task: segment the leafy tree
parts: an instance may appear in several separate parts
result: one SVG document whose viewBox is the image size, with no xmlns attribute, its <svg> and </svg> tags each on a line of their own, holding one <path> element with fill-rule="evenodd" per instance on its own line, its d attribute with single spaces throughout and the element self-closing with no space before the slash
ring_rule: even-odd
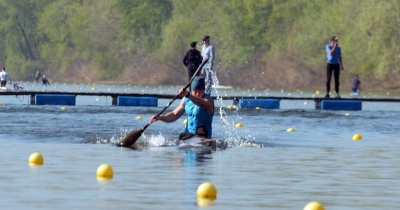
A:
<svg viewBox="0 0 400 210">
<path fill-rule="evenodd" d="M 392 1 L 366 1 L 360 0 L 354 1 L 342 0 L 338 1 L 300 0 L 293 1 L 289 0 L 283 1 L 276 0 L 273 4 L 273 14 L 270 20 L 271 27 L 269 33 L 271 39 L 274 40 L 272 53 L 284 53 L 288 52 L 298 57 L 298 60 L 315 69 L 321 69 L 321 65 L 325 63 L 325 54 L 324 47 L 329 41 L 329 36 L 338 35 L 340 39 L 340 43 L 343 47 L 343 57 L 347 68 L 351 72 L 365 73 L 365 75 L 376 76 L 381 76 L 385 74 L 390 66 L 395 66 L 395 63 L 399 61 L 398 54 L 399 50 L 396 44 L 400 41 L 398 36 L 399 32 L 398 15 L 399 2 L 394 0 Z"/>
<path fill-rule="evenodd" d="M 15 0 L 0 0 L 0 63 L 6 66 L 14 78 L 30 79 L 38 69 L 45 69 L 59 77 L 85 68 L 93 80 L 112 80 L 118 78 L 122 72 L 133 69 L 144 61 L 151 61 L 169 68 L 172 77 L 182 71 L 183 67 L 181 60 L 191 41 L 199 41 L 199 49 L 203 35 L 210 35 L 212 44 L 216 47 L 216 68 L 222 71 L 239 70 L 256 70 L 264 67 L 265 61 L 286 62 L 299 64 L 309 70 L 308 74 L 321 72 L 325 63 L 325 46 L 329 41 L 329 37 L 336 35 L 340 38 L 346 71 L 372 77 L 385 77 L 391 72 L 398 72 L 400 61 L 400 15 L 400 1 L 396 0 L 334 0 L 238 0 L 220 1 L 206 0 L 202 1 L 188 0 L 111 0 L 107 1 L 85 0 L 43 0 L 37 1 Z"/>
<path fill-rule="evenodd" d="M 3 42 L 1 45 L 5 48 L 2 48 L 1 57 L 2 61 L 13 75 L 13 77 L 17 77 L 28 78 L 32 77 L 37 68 L 41 68 L 42 64 L 40 59 L 40 55 L 38 48 L 43 39 L 43 38 L 37 29 L 38 20 L 38 16 L 46 5 L 51 2 L 50 0 L 36 1 L 12 0 L 0 0 L 0 8 L 2 12 L 0 14 L 0 32 Z"/>
<path fill-rule="evenodd" d="M 48 39 L 48 42 L 42 45 L 42 52 L 44 56 L 54 69 L 59 69 L 58 74 L 64 74 L 66 70 L 77 67 L 73 65 L 79 62 L 81 67 L 86 66 L 92 69 L 97 69 L 97 78 L 110 79 L 115 78 L 122 70 L 123 63 L 120 62 L 118 54 L 120 49 L 117 37 L 118 33 L 118 28 L 116 22 L 117 18 L 114 16 L 110 1 L 100 1 L 67 0 L 63 1 L 56 1 L 47 8 L 40 20 L 40 27 Z"/>
<path fill-rule="evenodd" d="M 382 77 L 384 75 L 391 69 L 395 72 L 399 70 L 398 66 L 400 58 L 399 54 L 400 50 L 399 46 L 400 42 L 400 27 L 399 16 L 400 2 L 395 0 L 391 1 L 359 1 L 357 6 L 353 5 L 353 11 L 348 14 L 347 19 L 351 19 L 352 21 L 348 23 L 348 34 L 346 38 L 346 43 L 349 47 L 349 55 L 353 61 L 352 60 L 352 65 L 356 70 L 365 72 L 365 75 Z"/>
<path fill-rule="evenodd" d="M 171 16 L 172 6 L 171 1 L 167 0 L 156 1 L 154 0 L 114 0 L 114 5 L 118 10 L 121 13 L 119 21 L 120 27 L 119 37 L 126 45 L 126 52 L 130 54 L 142 54 L 151 52 L 159 47 L 162 41 L 162 31 L 164 27 L 168 22 Z"/>
<path fill-rule="evenodd" d="M 190 41 L 200 40 L 203 35 L 211 35 L 211 43 L 216 46 L 217 60 L 217 65 L 221 68 L 238 68 L 255 59 L 261 53 L 269 50 L 269 44 L 267 41 L 266 32 L 268 28 L 266 20 L 268 19 L 272 8 L 269 0 L 255 1 L 243 1 L 239 0 L 225 1 L 204 1 L 200 3 L 197 1 L 191 0 L 183 1 L 175 0 L 173 2 L 174 8 L 172 18 L 166 27 L 161 53 L 169 59 L 181 65 L 180 58 L 170 58 L 175 55 L 170 52 L 176 52 L 176 54 L 183 55 Z"/>
<path fill-rule="evenodd" d="M 41 15 L 39 24 L 39 28 L 46 37 L 46 41 L 41 46 L 41 54 L 45 60 L 46 60 L 50 67 L 60 70 L 60 73 L 65 72 L 69 66 L 70 63 L 74 61 L 73 56 L 74 49 L 74 45 L 72 39 L 71 30 L 68 22 L 70 17 L 74 16 L 76 9 L 74 9 L 75 3 L 79 6 L 79 1 L 55 1 L 47 7 L 43 14 Z"/>
</svg>

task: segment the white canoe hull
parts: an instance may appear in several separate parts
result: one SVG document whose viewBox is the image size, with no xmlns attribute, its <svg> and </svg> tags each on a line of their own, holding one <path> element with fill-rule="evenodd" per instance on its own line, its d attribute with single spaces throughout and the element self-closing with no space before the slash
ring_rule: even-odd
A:
<svg viewBox="0 0 400 210">
<path fill-rule="evenodd" d="M 211 139 L 207 139 L 196 137 L 183 141 L 181 141 L 178 147 L 180 149 L 185 150 L 189 149 L 198 150 L 204 150 L 215 151 L 216 149 L 216 140 Z"/>
</svg>

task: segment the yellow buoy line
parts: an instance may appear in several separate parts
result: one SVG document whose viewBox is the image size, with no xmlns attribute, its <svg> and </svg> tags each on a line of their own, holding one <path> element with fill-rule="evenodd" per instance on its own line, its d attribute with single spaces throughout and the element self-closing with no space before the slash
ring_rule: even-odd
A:
<svg viewBox="0 0 400 210">
<path fill-rule="evenodd" d="M 197 189 L 197 206 L 209 206 L 213 204 L 217 197 L 217 190 L 213 184 L 209 182 L 205 182 L 200 185 Z M 109 180 L 113 178 L 114 174 L 113 168 L 108 164 L 101 164 L 97 169 L 96 174 L 99 181 L 105 180 Z M 30 166 L 40 166 L 44 164 L 44 159 L 42 155 L 37 152 L 33 152 L 30 156 L 28 161 Z M 324 206 L 320 202 L 314 201 L 307 204 L 304 208 L 304 210 L 325 210 Z M 352 140 L 356 141 L 358 140 L 362 140 L 362 135 L 357 133 L 353 135 Z M 235 127 L 238 128 L 242 128 L 243 124 L 238 122 Z M 291 127 L 286 130 L 288 132 L 293 132 L 296 130 Z M 137 116 L 136 119 L 141 120 L 143 116 Z M 187 119 L 183 120 L 183 124 L 187 124 Z M 67 108 L 63 107 L 60 109 L 64 110 Z M 348 116 L 351 115 L 347 113 L 344 115 Z M 234 107 L 229 107 L 232 108 Z"/>
<path fill-rule="evenodd" d="M 217 198 L 217 190 L 215 186 L 210 182 L 204 182 L 198 186 L 197 191 L 197 205 L 201 207 L 208 206 L 212 205 Z M 113 178 L 114 174 L 113 168 L 108 164 L 101 164 L 97 169 L 96 174 L 99 181 L 109 180 Z M 40 166 L 44 164 L 44 159 L 42 155 L 38 152 L 33 152 L 29 157 L 28 161 L 30 166 Z M 304 210 L 325 210 L 324 206 L 320 202 L 314 201 L 307 204 L 304 208 Z"/>
</svg>

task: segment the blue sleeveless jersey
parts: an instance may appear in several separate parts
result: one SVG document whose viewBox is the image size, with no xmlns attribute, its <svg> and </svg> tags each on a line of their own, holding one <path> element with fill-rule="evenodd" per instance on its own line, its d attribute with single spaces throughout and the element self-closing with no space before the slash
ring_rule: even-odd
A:
<svg viewBox="0 0 400 210">
<path fill-rule="evenodd" d="M 184 98 L 185 107 L 185 111 L 188 117 L 187 125 L 185 131 L 190 133 L 192 134 L 196 134 L 196 130 L 198 126 L 203 125 L 206 131 L 208 136 L 206 137 L 211 138 L 212 134 L 212 122 L 214 113 L 210 114 L 204 109 L 199 106 L 195 105 L 192 101 L 187 98 Z M 209 98 L 209 95 L 206 94 L 202 97 L 205 98 L 205 97 Z"/>
</svg>

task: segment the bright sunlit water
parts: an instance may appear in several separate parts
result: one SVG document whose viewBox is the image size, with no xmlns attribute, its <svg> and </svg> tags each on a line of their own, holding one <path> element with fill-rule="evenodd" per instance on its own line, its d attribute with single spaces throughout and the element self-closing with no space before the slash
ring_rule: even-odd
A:
<svg viewBox="0 0 400 210">
<path fill-rule="evenodd" d="M 218 140 L 218 150 L 208 155 L 177 149 L 177 135 L 184 130 L 183 117 L 171 124 L 156 122 L 148 127 L 134 149 L 121 148 L 113 146 L 124 134 L 147 124 L 149 118 L 161 110 L 170 100 L 159 100 L 159 107 L 129 107 L 111 106 L 111 98 L 91 96 L 77 96 L 75 106 L 43 106 L 29 105 L 29 96 L 0 96 L 0 116 L 2 124 L 0 128 L 1 157 L 0 209 L 7 209 L 274 209 L 301 210 L 310 201 L 320 201 L 328 210 L 367 209 L 400 209 L 400 168 L 397 163 L 400 152 L 400 103 L 363 102 L 363 111 L 316 111 L 314 101 L 296 101 L 282 100 L 280 110 L 261 110 L 227 109 L 232 101 L 216 101 L 217 109 L 214 119 L 213 137 Z M 118 92 L 175 94 L 179 87 L 139 86 L 91 84 L 56 84 L 46 87 L 47 91 Z M 234 89 L 219 89 L 214 94 L 229 96 L 277 96 L 320 97 L 312 91 Z M 198 186 L 208 180 L 217 188 L 217 199 L 208 207 L 197 206 L 196 190 Z M 96 170 L 103 162 L 112 165 L 115 177 L 108 181 L 99 181 L 96 177 Z M 28 166 L 28 158 L 34 152 L 40 152 L 44 158 L 44 166 L 34 167 Z M 385 98 L 400 98 L 392 92 L 379 93 L 365 93 L 366 97 Z M 42 85 L 20 81 L 25 90 L 43 90 Z M 362 134 L 363 140 L 353 141 L 352 136 L 357 133 Z M 236 123 L 243 123 L 243 128 L 235 128 Z M 178 103 L 178 99 L 167 111 L 172 110 Z M 287 132 L 287 128 L 294 128 L 296 132 Z"/>
</svg>

